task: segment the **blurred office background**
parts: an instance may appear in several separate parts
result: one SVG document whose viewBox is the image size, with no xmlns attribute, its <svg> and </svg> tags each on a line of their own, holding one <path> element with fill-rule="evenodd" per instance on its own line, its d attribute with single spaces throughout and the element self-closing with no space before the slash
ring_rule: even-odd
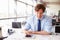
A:
<svg viewBox="0 0 60 40">
<path fill-rule="evenodd" d="M 2 27 L 3 33 L 3 35 L 7 35 L 4 33 L 7 33 L 7 30 L 12 28 L 12 22 L 20 22 L 21 24 L 21 28 L 25 23 L 27 18 L 33 15 L 34 13 L 34 9 L 35 5 L 39 3 L 43 3 L 46 7 L 46 9 L 45 14 L 51 17 L 53 18 L 51 19 L 58 19 L 58 14 L 60 17 L 59 13 L 60 15 L 60 0 L 0 0 L 0 27 Z"/>
</svg>

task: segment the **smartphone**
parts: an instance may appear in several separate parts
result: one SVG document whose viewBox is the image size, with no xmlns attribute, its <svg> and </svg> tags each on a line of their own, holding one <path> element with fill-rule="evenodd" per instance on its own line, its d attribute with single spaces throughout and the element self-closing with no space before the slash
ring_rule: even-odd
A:
<svg viewBox="0 0 60 40">
<path fill-rule="evenodd" d="M 27 35 L 24 37 L 33 37 L 31 35 Z"/>
</svg>

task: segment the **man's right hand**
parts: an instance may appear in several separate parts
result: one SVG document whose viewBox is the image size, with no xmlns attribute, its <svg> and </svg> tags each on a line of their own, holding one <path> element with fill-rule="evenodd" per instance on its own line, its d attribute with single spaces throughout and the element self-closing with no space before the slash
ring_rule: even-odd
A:
<svg viewBox="0 0 60 40">
<path fill-rule="evenodd" d="M 25 32 L 27 35 L 31 35 L 32 33 L 32 31 L 25 31 Z"/>
</svg>

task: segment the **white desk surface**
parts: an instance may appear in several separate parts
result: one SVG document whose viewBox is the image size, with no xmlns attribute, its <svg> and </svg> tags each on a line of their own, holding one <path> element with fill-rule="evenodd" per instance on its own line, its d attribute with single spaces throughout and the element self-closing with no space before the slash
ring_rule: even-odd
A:
<svg viewBox="0 0 60 40">
<path fill-rule="evenodd" d="M 27 38 L 23 35 L 26 35 L 24 34 L 19 31 L 19 33 L 17 30 L 16 32 L 9 36 L 7 36 L 9 37 L 3 40 L 60 40 L 60 35 L 33 35 L 34 38 Z"/>
</svg>

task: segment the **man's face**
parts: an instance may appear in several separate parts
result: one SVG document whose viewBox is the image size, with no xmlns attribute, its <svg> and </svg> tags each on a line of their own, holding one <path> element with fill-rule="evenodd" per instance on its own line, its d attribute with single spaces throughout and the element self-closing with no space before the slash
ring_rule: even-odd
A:
<svg viewBox="0 0 60 40">
<path fill-rule="evenodd" d="M 37 14 L 36 12 L 37 18 L 41 18 L 43 15 L 43 10 L 41 9 L 40 8 L 37 12 L 36 10 Z"/>
</svg>

